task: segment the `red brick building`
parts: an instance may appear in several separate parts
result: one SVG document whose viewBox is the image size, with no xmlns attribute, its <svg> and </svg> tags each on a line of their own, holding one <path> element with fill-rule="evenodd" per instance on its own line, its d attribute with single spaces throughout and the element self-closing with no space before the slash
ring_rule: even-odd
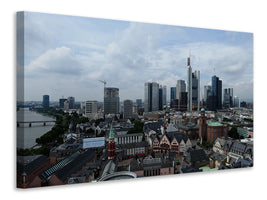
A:
<svg viewBox="0 0 267 200">
<path fill-rule="evenodd" d="M 17 159 L 17 187 L 20 188 L 29 188 L 34 187 L 34 179 L 38 174 L 47 169 L 50 165 L 50 161 L 48 157 L 42 155 L 39 155 L 35 156 L 18 156 Z"/>
<path fill-rule="evenodd" d="M 227 131 L 227 126 L 224 125 L 218 122 L 211 122 L 207 124 L 207 141 L 209 142 L 213 142 L 219 137 L 225 137 L 223 138 L 227 139 L 228 129 Z"/>
<path fill-rule="evenodd" d="M 209 142 L 213 142 L 219 137 L 224 137 L 226 140 L 227 138 L 228 131 L 227 126 L 226 126 L 218 122 L 211 122 L 207 123 L 207 119 L 205 115 L 205 111 L 203 107 L 201 110 L 201 115 L 198 121 L 199 127 L 199 137 L 201 141 L 203 140 Z"/>
</svg>

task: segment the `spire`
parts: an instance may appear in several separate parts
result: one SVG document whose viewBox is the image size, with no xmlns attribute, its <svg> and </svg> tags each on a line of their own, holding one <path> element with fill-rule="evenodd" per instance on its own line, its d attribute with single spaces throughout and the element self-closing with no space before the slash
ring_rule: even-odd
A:
<svg viewBox="0 0 267 200">
<path fill-rule="evenodd" d="M 109 136 L 109 139 L 114 139 L 114 134 L 112 126 L 112 124 L 111 124 Z"/>
<path fill-rule="evenodd" d="M 189 49 L 189 56 L 187 62 L 187 66 L 190 66 L 190 62 L 191 52 Z"/>
</svg>

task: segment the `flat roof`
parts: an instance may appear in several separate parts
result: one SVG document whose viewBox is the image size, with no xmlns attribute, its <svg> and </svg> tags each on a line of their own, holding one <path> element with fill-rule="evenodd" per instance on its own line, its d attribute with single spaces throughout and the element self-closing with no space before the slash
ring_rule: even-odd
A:
<svg viewBox="0 0 267 200">
<path fill-rule="evenodd" d="M 224 125 L 218 122 L 210 122 L 206 125 L 211 126 L 224 126 Z"/>
</svg>

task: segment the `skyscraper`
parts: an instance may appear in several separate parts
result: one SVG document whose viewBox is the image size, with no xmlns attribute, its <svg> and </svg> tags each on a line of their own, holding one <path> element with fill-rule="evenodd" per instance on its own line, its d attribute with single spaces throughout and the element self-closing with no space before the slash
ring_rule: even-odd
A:
<svg viewBox="0 0 267 200">
<path fill-rule="evenodd" d="M 69 107 L 69 109 L 74 109 L 75 107 L 75 98 L 73 97 L 68 97 Z"/>
<path fill-rule="evenodd" d="M 233 107 L 233 97 L 234 99 L 233 92 L 233 88 L 228 88 L 228 92 L 230 96 L 230 107 Z"/>
<path fill-rule="evenodd" d="M 131 119 L 133 115 L 133 102 L 130 100 L 124 100 L 123 104 L 124 104 L 123 118 L 126 119 Z"/>
<path fill-rule="evenodd" d="M 180 99 L 180 96 L 182 92 L 186 92 L 186 85 L 184 80 L 177 80 L 176 91 L 176 99 Z"/>
<path fill-rule="evenodd" d="M 225 88 L 224 91 L 224 102 L 223 100 L 224 107 L 229 108 L 229 107 L 233 107 L 233 88 Z"/>
<path fill-rule="evenodd" d="M 196 72 L 192 73 L 192 104 L 193 108 L 191 109 L 195 110 L 198 110 L 199 112 L 200 100 L 200 71 L 194 71 Z"/>
<path fill-rule="evenodd" d="M 204 85 L 204 101 L 207 102 L 208 96 L 212 96 L 212 89 L 210 85 L 206 85 L 205 87 Z"/>
<path fill-rule="evenodd" d="M 234 107 L 235 107 L 239 108 L 240 106 L 240 101 L 239 97 L 235 96 L 234 99 Z"/>
<path fill-rule="evenodd" d="M 216 101 L 215 105 L 216 109 L 221 109 L 222 107 L 222 81 L 218 78 L 220 77 L 216 77 L 215 74 L 212 78 L 212 90 L 213 96 L 215 96 Z"/>
<path fill-rule="evenodd" d="M 94 114 L 98 112 L 98 102 L 96 101 L 86 101 L 85 104 L 85 115 L 89 116 L 90 114 Z"/>
<path fill-rule="evenodd" d="M 162 101 L 163 107 L 167 105 L 167 88 L 168 87 L 164 86 L 162 88 Z"/>
<path fill-rule="evenodd" d="M 146 83 L 145 84 L 144 104 L 144 111 L 147 112 L 155 111 L 159 110 L 159 84 L 155 82 L 149 83 L 151 82 L 148 82 Z"/>
<path fill-rule="evenodd" d="M 118 114 L 119 112 L 120 105 L 119 102 L 119 90 L 118 88 L 106 87 L 104 89 L 104 114 Z"/>
<path fill-rule="evenodd" d="M 163 108 L 163 89 L 161 85 L 159 87 L 159 110 L 162 110 Z"/>
<path fill-rule="evenodd" d="M 175 99 L 176 99 L 176 87 L 171 87 L 170 90 L 170 100 Z"/>
<path fill-rule="evenodd" d="M 60 99 L 59 100 L 59 108 L 64 108 L 64 102 L 68 99 L 62 98 Z"/>
<path fill-rule="evenodd" d="M 188 96 L 187 101 L 188 101 L 187 105 L 188 103 L 187 108 L 190 113 L 192 110 L 192 69 L 190 63 L 190 57 L 188 57 L 187 62 L 188 71 L 187 72 L 187 88 Z M 179 93 L 178 94 L 179 96 Z"/>
<path fill-rule="evenodd" d="M 188 69 L 187 74 L 187 88 L 188 96 L 187 101 L 188 99 L 188 105 L 187 107 L 189 112 L 193 110 L 191 109 L 196 109 L 196 107 L 198 111 L 199 110 L 200 96 L 200 71 L 196 71 L 193 73 L 192 74 L 192 70 L 190 62 L 190 57 L 188 57 L 187 62 Z"/>
<path fill-rule="evenodd" d="M 43 108 L 49 108 L 49 95 L 43 95 L 43 103 L 42 101 Z"/>
</svg>

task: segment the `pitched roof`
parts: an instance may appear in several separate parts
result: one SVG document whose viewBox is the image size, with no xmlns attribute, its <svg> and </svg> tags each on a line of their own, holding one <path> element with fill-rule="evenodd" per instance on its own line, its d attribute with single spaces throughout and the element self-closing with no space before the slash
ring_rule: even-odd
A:
<svg viewBox="0 0 267 200">
<path fill-rule="evenodd" d="M 112 124 L 111 124 L 109 136 L 109 139 L 113 139 L 114 138 L 114 134 L 112 126 Z"/>
<path fill-rule="evenodd" d="M 17 163 L 17 172 L 18 174 L 22 174 L 24 172 L 28 175 L 30 174 L 36 169 L 43 165 L 50 160 L 49 159 L 49 158 L 43 155 L 38 155 L 40 156 L 35 157 L 35 159 L 25 165 L 25 164 L 18 162 Z M 21 158 L 22 160 L 26 159 L 26 156 Z"/>
<path fill-rule="evenodd" d="M 161 125 L 162 127 L 164 123 L 161 121 L 157 121 L 159 122 L 154 122 L 145 124 L 144 126 L 144 130 L 147 131 L 153 130 L 154 131 L 160 131 Z"/>
<path fill-rule="evenodd" d="M 207 155 L 203 149 L 194 149 L 190 148 L 188 151 L 190 159 L 189 161 L 192 162 L 204 162 L 209 160 Z"/>
<path fill-rule="evenodd" d="M 86 162 L 90 160 L 95 156 L 95 152 L 93 150 L 87 149 L 89 150 L 83 151 L 80 150 L 74 153 L 70 156 L 55 164 L 46 170 L 39 174 L 39 176 L 42 180 L 46 180 L 53 174 L 55 174 L 58 178 L 64 182 L 71 174 L 75 172 L 83 166 Z"/>
<path fill-rule="evenodd" d="M 174 132 L 167 132 L 166 134 L 170 141 L 171 142 L 175 137 L 176 139 L 179 143 L 180 143 L 183 139 L 185 143 L 187 142 L 188 138 L 188 137 L 185 133 L 176 131 L 172 131 Z"/>
<path fill-rule="evenodd" d="M 143 141 L 141 142 L 129 143 L 125 144 L 121 144 L 115 145 L 119 148 L 122 149 L 126 148 L 125 149 L 133 148 L 144 147 L 148 147 L 148 143 L 147 141 Z"/>
</svg>

